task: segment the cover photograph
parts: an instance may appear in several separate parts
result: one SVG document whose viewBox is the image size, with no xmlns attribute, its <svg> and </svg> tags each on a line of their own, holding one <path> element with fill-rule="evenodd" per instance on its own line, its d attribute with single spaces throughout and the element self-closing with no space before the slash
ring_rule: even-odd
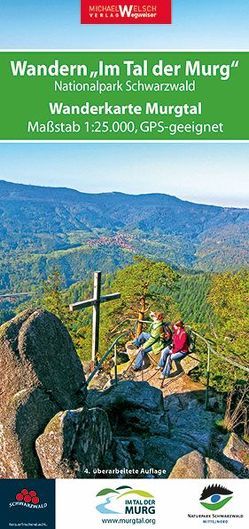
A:
<svg viewBox="0 0 249 529">
<path fill-rule="evenodd" d="M 0 373 L 0 529 L 19 527 L 57 529 L 141 526 L 196 528 L 219 523 L 233 529 L 248 528 L 249 438 L 249 110 L 248 99 L 249 61 L 249 6 L 246 0 L 199 3 L 195 0 L 136 0 L 66 0 L 9 2 L 1 0 L 0 19 Z"/>
</svg>

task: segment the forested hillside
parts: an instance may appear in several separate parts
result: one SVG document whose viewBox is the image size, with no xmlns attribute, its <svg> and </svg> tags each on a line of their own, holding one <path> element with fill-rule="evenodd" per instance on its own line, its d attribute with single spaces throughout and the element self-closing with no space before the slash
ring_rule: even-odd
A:
<svg viewBox="0 0 249 529">
<path fill-rule="evenodd" d="M 172 321 L 180 317 L 189 324 L 215 341 L 218 347 L 244 362 L 248 362 L 248 352 L 245 344 L 248 339 L 248 318 L 247 314 L 248 292 L 248 271 L 249 253 L 248 243 L 249 209 L 224 208 L 195 204 L 165 195 L 147 195 L 133 196 L 114 193 L 91 195 L 67 189 L 42 188 L 0 182 L 1 245 L 0 262 L 0 295 L 9 292 L 28 292 L 24 297 L 1 298 L 0 323 L 5 322 L 22 309 L 31 306 L 42 306 L 57 314 L 69 329 L 81 359 L 89 359 L 91 347 L 91 308 L 73 315 L 69 313 L 68 306 L 70 302 L 92 296 L 92 272 L 100 268 L 103 273 L 103 287 L 106 292 L 120 291 L 123 296 L 120 300 L 102 308 L 101 331 L 101 350 L 105 351 L 112 338 L 113 328 L 129 317 L 136 318 L 143 297 L 147 317 L 151 307 L 163 311 L 167 320 Z M 224 366 L 218 364 L 215 368 L 216 376 L 223 380 Z"/>
<path fill-rule="evenodd" d="M 222 271 L 226 269 L 238 269 L 249 264 L 249 248 L 247 235 L 249 226 L 249 210 L 202 205 L 184 201 L 172 196 L 155 194 L 133 196 L 119 193 L 87 194 L 68 189 L 20 185 L 0 181 L 0 292 L 24 290 L 37 287 L 56 267 L 62 272 L 65 287 L 85 278 L 93 269 L 100 268 L 105 272 L 111 272 L 132 262 L 134 255 L 143 255 L 150 258 L 162 260 L 175 268 L 204 271 Z"/>
<path fill-rule="evenodd" d="M 198 324 L 202 324 L 207 326 L 211 324 L 214 316 L 213 313 L 212 308 L 209 302 L 208 297 L 215 274 L 205 273 L 199 274 L 181 274 L 178 284 L 178 287 L 175 293 L 175 298 L 176 302 L 180 308 L 182 318 L 189 323 Z"/>
</svg>

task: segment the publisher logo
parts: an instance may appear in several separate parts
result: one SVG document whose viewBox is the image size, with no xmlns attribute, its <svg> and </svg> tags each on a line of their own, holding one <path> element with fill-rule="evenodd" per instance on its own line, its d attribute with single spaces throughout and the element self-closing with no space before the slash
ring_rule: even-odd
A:
<svg viewBox="0 0 249 529">
<path fill-rule="evenodd" d="M 171 24 L 171 0 L 89 0 L 81 0 L 81 23 L 84 24 Z"/>
</svg>

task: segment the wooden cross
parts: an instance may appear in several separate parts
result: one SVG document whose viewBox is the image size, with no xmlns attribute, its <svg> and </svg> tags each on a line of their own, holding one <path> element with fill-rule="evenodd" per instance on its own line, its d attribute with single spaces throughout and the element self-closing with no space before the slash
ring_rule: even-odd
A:
<svg viewBox="0 0 249 529">
<path fill-rule="evenodd" d="M 91 306 L 93 307 L 92 330 L 92 366 L 94 366 L 96 362 L 96 356 L 98 352 L 99 346 L 99 338 L 100 316 L 100 304 L 121 298 L 121 294 L 119 293 L 110 294 L 101 296 L 101 273 L 102 272 L 98 271 L 94 273 L 94 278 L 93 297 L 90 299 L 84 301 L 80 301 L 69 305 L 70 311 L 80 310 Z"/>
</svg>

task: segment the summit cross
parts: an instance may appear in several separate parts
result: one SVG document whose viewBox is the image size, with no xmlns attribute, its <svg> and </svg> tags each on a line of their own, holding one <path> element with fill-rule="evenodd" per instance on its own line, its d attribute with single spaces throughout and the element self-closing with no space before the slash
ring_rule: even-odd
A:
<svg viewBox="0 0 249 529">
<path fill-rule="evenodd" d="M 68 306 L 71 312 L 84 309 L 93 306 L 92 327 L 92 367 L 94 367 L 96 363 L 96 358 L 98 353 L 99 345 L 100 318 L 100 310 L 101 304 L 115 300 L 121 297 L 121 293 L 116 293 L 104 295 L 101 295 L 101 272 L 97 270 L 94 274 L 93 297 L 87 300 L 83 301 L 76 302 Z"/>
</svg>

